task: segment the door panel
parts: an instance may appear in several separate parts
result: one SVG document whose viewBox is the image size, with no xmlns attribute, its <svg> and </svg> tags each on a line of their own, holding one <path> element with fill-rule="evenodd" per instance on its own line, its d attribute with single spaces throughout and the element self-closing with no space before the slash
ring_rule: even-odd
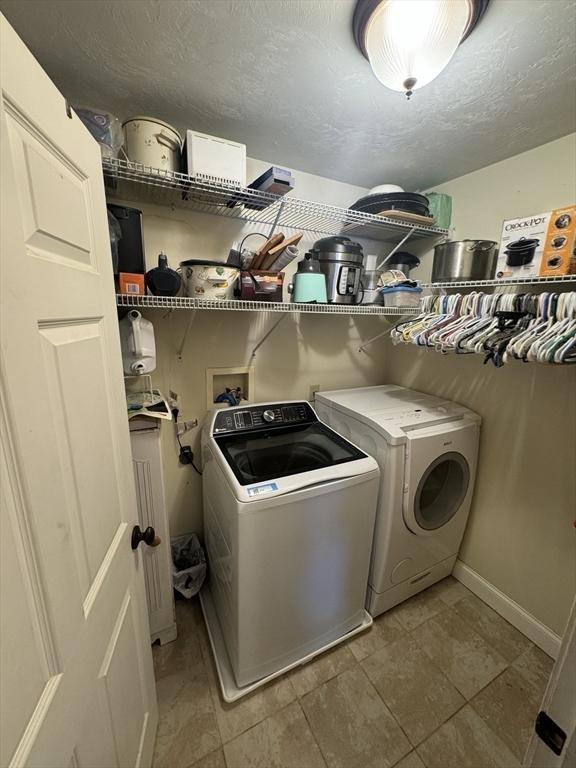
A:
<svg viewBox="0 0 576 768">
<path fill-rule="evenodd" d="M 14 108 L 7 108 L 7 138 L 10 143 L 20 198 L 25 240 L 26 244 L 40 255 L 52 255 L 59 260 L 63 257 L 74 259 L 86 265 L 91 263 L 92 240 L 89 213 L 89 188 L 83 174 L 42 135 L 26 124 L 25 117 Z M 55 199 L 62 215 L 54 217 Z"/>
<path fill-rule="evenodd" d="M 3 483 L 2 530 L 11 530 L 11 553 L 0 585 L 2 606 L 8 606 L 9 619 L 2 622 L 2 704 L 9 712 L 2 736 L 2 764 L 33 768 L 150 766 L 157 714 L 140 552 L 130 550 L 130 533 L 137 519 L 100 155 L 98 147 L 73 112 L 69 118 L 64 100 L 0 14 L 1 84 L 1 257 L 0 346 L 2 378 L 0 384 L 1 442 L 8 484 Z"/>
</svg>

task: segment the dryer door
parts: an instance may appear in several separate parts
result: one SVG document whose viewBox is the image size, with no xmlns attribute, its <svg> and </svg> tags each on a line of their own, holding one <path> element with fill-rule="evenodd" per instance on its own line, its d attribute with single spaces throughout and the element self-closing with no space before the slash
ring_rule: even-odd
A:
<svg viewBox="0 0 576 768">
<path fill-rule="evenodd" d="M 467 515 L 472 489 L 477 452 L 478 428 L 476 424 L 463 425 L 461 421 L 458 425 L 452 424 L 442 425 L 440 434 L 433 428 L 413 432 L 408 438 L 406 449 L 406 468 L 403 498 L 403 514 L 406 525 L 413 533 L 424 536 L 436 534 L 461 512 Z"/>
</svg>

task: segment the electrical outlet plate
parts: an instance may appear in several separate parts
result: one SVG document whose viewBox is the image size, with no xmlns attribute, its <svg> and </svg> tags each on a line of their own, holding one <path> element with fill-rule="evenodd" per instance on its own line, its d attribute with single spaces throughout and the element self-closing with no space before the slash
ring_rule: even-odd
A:
<svg viewBox="0 0 576 768">
<path fill-rule="evenodd" d="M 319 384 L 312 384 L 310 385 L 309 386 L 309 402 L 313 402 L 315 398 L 315 394 L 322 388 Z"/>
</svg>

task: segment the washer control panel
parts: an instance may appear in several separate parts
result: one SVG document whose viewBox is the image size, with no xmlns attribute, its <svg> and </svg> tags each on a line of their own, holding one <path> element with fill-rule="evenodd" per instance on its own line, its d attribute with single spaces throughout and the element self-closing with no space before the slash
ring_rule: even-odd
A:
<svg viewBox="0 0 576 768">
<path fill-rule="evenodd" d="M 216 416 L 213 428 L 213 435 L 250 430 L 265 429 L 290 425 L 314 422 L 319 421 L 309 404 L 305 402 L 299 402 L 249 406 L 245 408 L 236 408 L 219 411 Z"/>
</svg>

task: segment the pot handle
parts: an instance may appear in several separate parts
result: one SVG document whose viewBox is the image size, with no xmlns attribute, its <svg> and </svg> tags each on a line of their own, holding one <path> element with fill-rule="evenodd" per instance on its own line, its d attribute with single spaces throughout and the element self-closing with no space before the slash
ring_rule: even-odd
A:
<svg viewBox="0 0 576 768">
<path fill-rule="evenodd" d="M 180 141 L 167 134 L 161 131 L 155 135 L 158 143 L 165 146 L 175 151 L 181 152 L 181 146 Z"/>
<path fill-rule="evenodd" d="M 473 245 L 467 246 L 466 250 L 471 251 L 487 251 L 492 249 L 494 245 L 490 244 L 485 246 L 481 245 Z"/>
</svg>

